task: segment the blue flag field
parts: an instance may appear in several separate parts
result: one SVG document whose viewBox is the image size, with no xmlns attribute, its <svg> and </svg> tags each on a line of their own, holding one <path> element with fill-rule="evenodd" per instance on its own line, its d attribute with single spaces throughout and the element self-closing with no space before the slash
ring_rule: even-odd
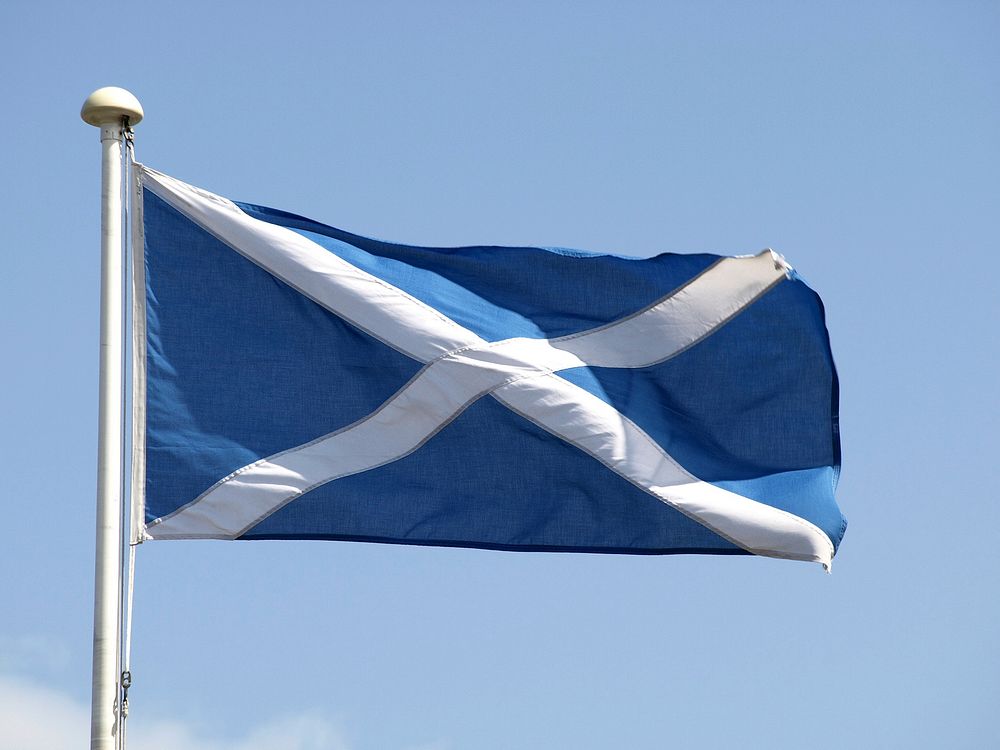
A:
<svg viewBox="0 0 1000 750">
<path fill-rule="evenodd" d="M 665 554 L 674 553 L 754 554 L 830 564 L 847 525 L 834 500 L 839 468 L 837 381 L 819 297 L 771 250 L 745 257 L 667 254 L 641 259 L 532 247 L 423 248 L 367 239 L 282 211 L 230 201 L 135 164 L 134 353 L 134 539 L 326 539 L 516 550 Z"/>
</svg>

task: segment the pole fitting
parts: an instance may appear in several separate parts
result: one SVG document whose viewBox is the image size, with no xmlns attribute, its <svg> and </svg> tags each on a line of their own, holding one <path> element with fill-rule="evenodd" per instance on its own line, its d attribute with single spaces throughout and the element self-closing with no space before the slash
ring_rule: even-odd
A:
<svg viewBox="0 0 1000 750">
<path fill-rule="evenodd" d="M 135 96 L 127 90 L 116 87 L 102 87 L 89 95 L 82 106 L 80 114 L 82 119 L 89 124 L 102 129 L 102 139 L 106 128 L 113 128 L 118 131 L 117 137 L 120 138 L 122 125 L 129 126 L 135 126 L 143 119 L 144 113 L 141 105 Z"/>
</svg>

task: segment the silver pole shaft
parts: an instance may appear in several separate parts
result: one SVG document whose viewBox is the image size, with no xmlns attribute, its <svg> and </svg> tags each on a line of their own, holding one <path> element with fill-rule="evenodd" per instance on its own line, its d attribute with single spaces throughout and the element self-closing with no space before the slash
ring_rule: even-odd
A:
<svg viewBox="0 0 1000 750">
<path fill-rule="evenodd" d="M 102 161 L 100 354 L 99 438 L 98 449 L 96 551 L 92 693 L 91 750 L 112 750 L 114 746 L 115 703 L 118 677 L 118 602 L 121 566 L 120 560 L 121 538 L 120 528 L 122 439 L 121 421 L 122 407 L 122 332 L 121 155 L 122 133 L 120 124 L 106 124 L 101 127 Z"/>
<path fill-rule="evenodd" d="M 123 394 L 122 352 L 123 348 L 122 217 L 121 204 L 123 123 L 140 121 L 143 112 L 133 95 L 120 89 L 106 88 L 94 92 L 84 103 L 81 116 L 87 123 L 100 127 L 102 151 L 100 357 L 95 586 L 92 692 L 91 750 L 113 750 L 115 745 L 115 702 L 118 690 L 119 650 L 118 614 L 121 585 L 122 412 Z"/>
</svg>

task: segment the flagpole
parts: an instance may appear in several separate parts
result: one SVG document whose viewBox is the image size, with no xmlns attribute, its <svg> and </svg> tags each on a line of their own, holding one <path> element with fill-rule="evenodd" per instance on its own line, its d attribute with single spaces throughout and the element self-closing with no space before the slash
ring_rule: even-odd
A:
<svg viewBox="0 0 1000 750">
<path fill-rule="evenodd" d="M 121 581 L 121 540 L 122 456 L 123 436 L 121 419 L 123 406 L 122 384 L 123 318 L 124 304 L 122 274 L 122 143 L 124 126 L 137 124 L 143 117 L 141 105 L 131 93 L 120 88 L 106 87 L 93 92 L 85 101 L 81 110 L 82 120 L 99 128 L 102 150 L 100 356 L 95 587 L 92 692 L 91 750 L 113 750 L 115 742 L 115 705 L 118 689 L 118 603 Z"/>
</svg>

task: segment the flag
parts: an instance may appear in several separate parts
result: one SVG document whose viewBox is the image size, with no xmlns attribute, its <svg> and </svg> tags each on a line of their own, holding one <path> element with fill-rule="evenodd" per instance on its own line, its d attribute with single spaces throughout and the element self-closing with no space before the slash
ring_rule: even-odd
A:
<svg viewBox="0 0 1000 750">
<path fill-rule="evenodd" d="M 781 257 L 770 251 L 743 257 L 665 254 L 643 259 L 537 247 L 422 248 L 364 238 L 290 213 L 225 199 L 136 164 L 134 288 L 134 484 L 136 539 L 324 539 L 520 550 L 664 554 L 675 553 L 755 554 L 829 564 L 847 525 L 833 498 L 839 471 L 837 382 L 821 302 Z"/>
</svg>

